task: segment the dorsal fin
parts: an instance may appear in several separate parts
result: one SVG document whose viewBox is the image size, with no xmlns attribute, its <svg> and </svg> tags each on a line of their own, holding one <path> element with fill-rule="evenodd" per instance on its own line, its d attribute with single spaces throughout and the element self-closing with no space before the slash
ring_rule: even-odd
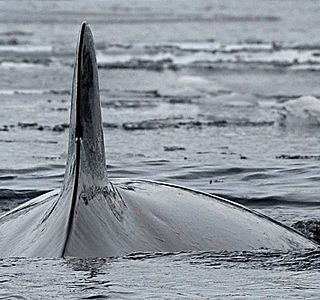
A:
<svg viewBox="0 0 320 300">
<path fill-rule="evenodd" d="M 81 27 L 78 43 L 76 59 L 74 69 L 70 118 L 69 141 L 67 161 L 67 167 L 64 182 L 68 184 L 68 178 L 74 169 L 78 167 L 80 172 L 84 172 L 87 176 L 91 177 L 95 180 L 105 180 L 106 172 L 105 154 L 101 114 L 99 88 L 97 64 L 92 34 L 89 25 L 84 22 Z"/>
<path fill-rule="evenodd" d="M 78 197 L 81 190 L 87 190 L 101 186 L 109 185 L 106 167 L 104 143 L 100 102 L 97 64 L 92 33 L 88 24 L 84 22 L 81 27 L 78 43 L 76 59 L 74 69 L 71 103 L 69 139 L 67 163 L 62 193 L 72 195 L 70 211 L 67 230 L 68 230 L 65 243 L 62 254 L 63 257 L 67 246 L 69 237 L 72 229 L 74 216 L 77 205 Z"/>
</svg>

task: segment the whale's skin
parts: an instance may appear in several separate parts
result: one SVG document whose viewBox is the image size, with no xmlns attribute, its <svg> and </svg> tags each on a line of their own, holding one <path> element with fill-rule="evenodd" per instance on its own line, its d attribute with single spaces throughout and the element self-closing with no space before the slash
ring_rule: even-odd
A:
<svg viewBox="0 0 320 300">
<path fill-rule="evenodd" d="M 64 182 L 61 189 L 47 193 L 25 203 L 0 217 L 0 257 L 102 257 L 119 256 L 135 252 L 165 252 L 225 250 L 235 251 L 265 249 L 284 250 L 316 248 L 318 245 L 295 230 L 250 209 L 217 196 L 175 185 L 142 179 L 115 179 L 111 182 L 107 176 L 99 94 L 98 73 L 92 34 L 88 25 L 83 23 L 80 33 L 74 73 L 71 104 L 68 154 Z"/>
<path fill-rule="evenodd" d="M 36 198 L 4 215 L 0 220 L 0 242 L 1 256 L 52 257 L 68 256 L 77 257 L 104 257 L 117 256 L 137 252 L 169 252 L 199 250 L 203 251 L 218 250 L 228 250 L 233 251 L 262 249 L 290 250 L 308 248 L 316 248 L 315 244 L 294 230 L 264 216 L 225 199 L 190 189 L 165 183 L 145 180 L 117 179 L 112 183 L 112 189 L 118 196 L 114 198 L 106 196 L 102 190 L 90 190 L 79 203 L 74 221 L 72 233 L 66 253 L 62 253 L 66 232 L 65 228 L 61 229 L 61 225 L 66 224 L 67 212 L 58 210 L 56 214 L 53 210 L 60 192 L 56 190 Z"/>
</svg>

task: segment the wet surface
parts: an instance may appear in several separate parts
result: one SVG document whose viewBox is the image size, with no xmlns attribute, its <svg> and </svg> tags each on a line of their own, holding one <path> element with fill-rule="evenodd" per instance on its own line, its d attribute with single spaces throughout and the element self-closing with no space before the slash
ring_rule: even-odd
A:
<svg viewBox="0 0 320 300">
<path fill-rule="evenodd" d="M 318 233 L 319 211 L 320 79 L 319 4 L 315 1 L 300 2 L 230 1 L 169 1 L 126 1 L 97 1 L 88 8 L 87 1 L 9 1 L 0 3 L 0 160 L 0 214 L 42 193 L 60 187 L 63 179 L 67 146 L 70 93 L 76 41 L 80 24 L 84 19 L 91 23 L 96 43 L 100 80 L 107 162 L 110 177 L 144 178 L 182 185 L 225 197 L 258 210 L 280 221 L 294 226 L 311 236 Z M 146 254 L 114 259 L 81 260 L 1 259 L 0 297 L 50 298 L 95 298 L 224 298 L 318 298 L 319 252 L 283 253 L 223 253 L 168 254 Z"/>
</svg>

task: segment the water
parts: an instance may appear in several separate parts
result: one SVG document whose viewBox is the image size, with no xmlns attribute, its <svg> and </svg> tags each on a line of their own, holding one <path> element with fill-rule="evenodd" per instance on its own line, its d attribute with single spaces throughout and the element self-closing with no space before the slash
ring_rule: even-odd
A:
<svg viewBox="0 0 320 300">
<path fill-rule="evenodd" d="M 125 299 L 205 299 L 218 298 L 255 299 L 260 298 L 293 299 L 318 298 L 317 282 L 319 269 L 319 252 L 307 253 L 257 253 L 200 253 L 156 254 L 152 255 L 142 254 L 131 255 L 123 258 L 86 260 L 78 259 L 57 260 L 21 259 L 9 259 L 2 263 L 2 271 L 0 279 L 2 287 L 2 296 L 17 297 L 23 295 L 32 298 L 39 299 L 44 296 L 48 299 L 52 298 L 71 299 L 102 299 L 106 298 Z"/>
<path fill-rule="evenodd" d="M 107 159 L 111 177 L 147 178 L 182 185 L 223 196 L 248 206 L 305 232 L 315 238 L 319 237 L 319 208 L 320 85 L 320 38 L 318 33 L 320 5 L 315 1 L 169 1 L 96 1 L 89 5 L 84 1 L 33 1 L 0 1 L 0 158 L 0 214 L 44 192 L 60 187 L 63 179 L 67 143 L 69 101 L 76 39 L 81 21 L 86 19 L 92 26 L 96 42 L 99 69 Z M 319 298 L 319 251 L 286 253 L 258 251 L 234 253 L 222 252 L 202 253 L 136 254 L 125 257 L 89 260 L 71 259 L 27 259 L 13 258 L 0 260 L 0 298 L 126 298 L 205 298 L 295 298 Z"/>
</svg>

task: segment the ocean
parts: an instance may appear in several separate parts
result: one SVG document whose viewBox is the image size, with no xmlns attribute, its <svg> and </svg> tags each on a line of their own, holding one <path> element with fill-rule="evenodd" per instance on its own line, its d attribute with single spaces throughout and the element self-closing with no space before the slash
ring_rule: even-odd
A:
<svg viewBox="0 0 320 300">
<path fill-rule="evenodd" d="M 99 70 L 105 145 L 110 178 L 143 178 L 181 185 L 218 195 L 249 207 L 299 230 L 320 242 L 320 34 L 320 3 L 312 0 L 200 1 L 133 0 L 125 1 L 60 1 L 0 1 L 0 215 L 26 201 L 62 185 L 67 147 L 70 98 L 76 44 L 81 22 L 85 20 L 91 25 L 95 40 Z M 46 259 L 0 258 L 0 299 L 303 299 L 319 299 L 320 251 L 293 251 L 289 252 L 258 250 L 249 252 L 136 253 L 121 257 L 86 259 Z"/>
</svg>

